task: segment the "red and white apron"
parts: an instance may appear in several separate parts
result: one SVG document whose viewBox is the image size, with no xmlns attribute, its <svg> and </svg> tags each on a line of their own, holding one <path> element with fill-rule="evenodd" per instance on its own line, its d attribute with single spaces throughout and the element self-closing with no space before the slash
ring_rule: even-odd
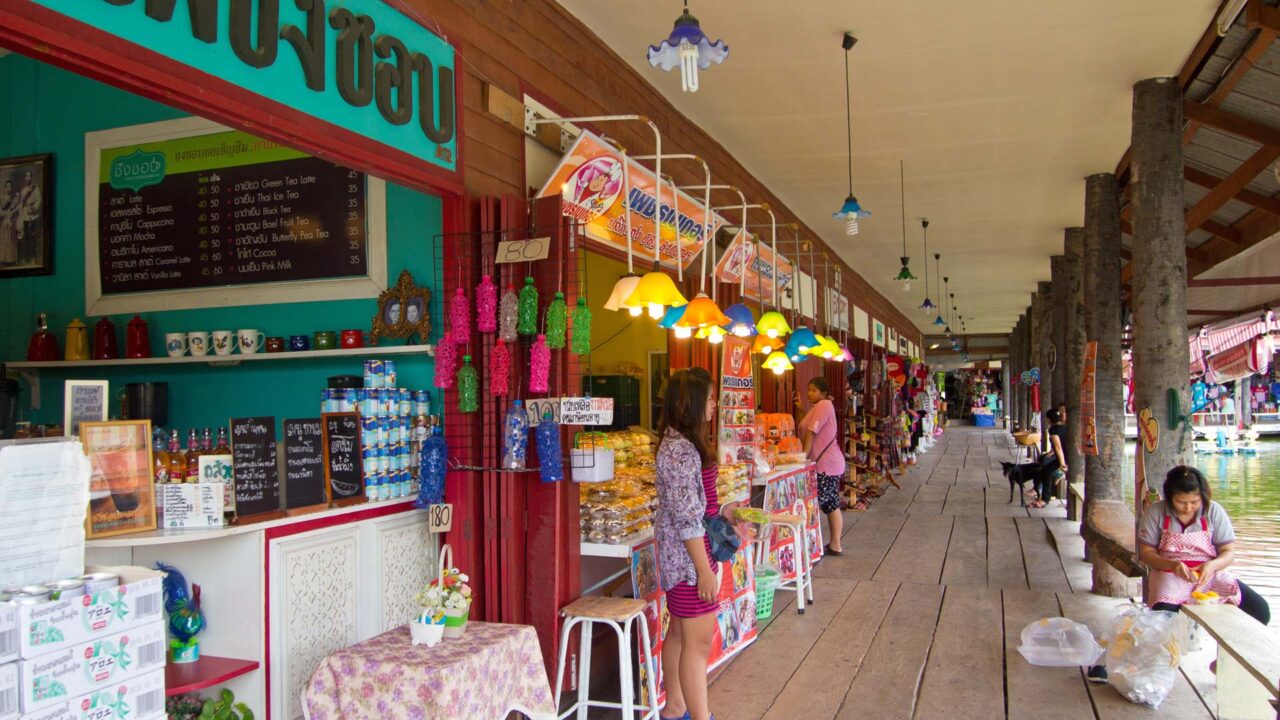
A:
<svg viewBox="0 0 1280 720">
<path fill-rule="evenodd" d="M 1193 569 L 1217 557 L 1217 550 L 1212 539 L 1212 531 L 1205 518 L 1201 517 L 1199 531 L 1182 533 L 1170 531 L 1171 516 L 1164 517 L 1158 552 L 1162 558 L 1178 561 Z M 1180 605 L 1190 602 L 1195 583 L 1186 581 L 1172 572 L 1156 571 L 1150 575 L 1150 604 L 1165 603 Z M 1215 572 L 1203 590 L 1214 592 L 1228 603 L 1239 605 L 1241 593 L 1237 581 L 1225 571 Z"/>
</svg>

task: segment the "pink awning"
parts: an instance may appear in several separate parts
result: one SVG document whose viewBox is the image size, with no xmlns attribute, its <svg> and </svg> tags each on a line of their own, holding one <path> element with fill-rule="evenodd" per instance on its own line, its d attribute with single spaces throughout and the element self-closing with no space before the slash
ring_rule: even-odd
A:
<svg viewBox="0 0 1280 720">
<path fill-rule="evenodd" d="M 1223 383 L 1247 377 L 1266 371 L 1271 357 L 1271 341 L 1267 336 L 1246 341 L 1227 350 L 1208 357 L 1209 372 L 1214 382 Z"/>
<path fill-rule="evenodd" d="M 1211 356 L 1243 344 L 1257 337 L 1268 333 L 1270 324 L 1266 318 L 1256 317 L 1226 327 L 1211 329 L 1207 329 L 1204 335 L 1204 348 Z"/>
<path fill-rule="evenodd" d="M 1191 376 L 1194 377 L 1204 374 L 1206 370 L 1204 350 L 1203 349 L 1203 339 L 1198 332 L 1190 338 L 1189 343 L 1190 371 Z"/>
</svg>

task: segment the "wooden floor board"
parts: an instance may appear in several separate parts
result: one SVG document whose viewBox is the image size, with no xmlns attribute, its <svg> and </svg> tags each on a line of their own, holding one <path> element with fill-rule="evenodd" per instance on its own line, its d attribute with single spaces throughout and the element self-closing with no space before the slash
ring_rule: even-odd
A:
<svg viewBox="0 0 1280 720">
<path fill-rule="evenodd" d="M 815 577 L 836 577 L 855 580 L 866 580 L 871 578 L 879 567 L 907 519 L 907 515 L 900 513 L 863 513 L 857 524 L 848 530 L 843 537 L 844 556 L 826 558 L 814 568 Z"/>
<path fill-rule="evenodd" d="M 1028 584 L 1021 544 L 1015 518 L 997 517 L 986 517 L 987 531 L 988 584 L 993 588 L 1027 589 Z"/>
<path fill-rule="evenodd" d="M 1019 533 L 1029 585 L 1031 589 L 1070 592 L 1071 588 L 1059 556 L 1052 546 L 1048 529 L 1043 518 L 1029 517 L 1027 518 L 1015 518 Z"/>
<path fill-rule="evenodd" d="M 919 515 L 908 515 L 907 520 L 889 552 L 872 579 L 906 583 L 937 584 L 940 579 L 954 518 L 943 516 Z"/>
<path fill-rule="evenodd" d="M 1043 618 L 1060 616 L 1058 600 L 1053 592 L 1009 589 L 1003 591 L 1004 631 L 1008 712 L 1008 720 L 1082 720 L 1095 717 L 1086 684 L 1079 668 L 1059 668 L 1032 666 L 1018 651 L 1021 632 L 1026 626 Z"/>
<path fill-rule="evenodd" d="M 958 483 L 949 490 L 942 513 L 949 515 L 965 515 L 981 517 L 985 514 L 986 502 L 985 495 L 986 487 Z"/>
<path fill-rule="evenodd" d="M 1004 649 L 1001 599 L 999 593 L 951 585 L 945 591 L 941 612 L 921 684 L 915 714 L 917 719 L 954 718 L 998 720 L 1004 718 Z"/>
<path fill-rule="evenodd" d="M 986 587 L 988 583 L 987 552 L 987 532 L 985 518 L 979 517 L 955 517 L 943 569 L 942 584 L 947 585 Z"/>
</svg>

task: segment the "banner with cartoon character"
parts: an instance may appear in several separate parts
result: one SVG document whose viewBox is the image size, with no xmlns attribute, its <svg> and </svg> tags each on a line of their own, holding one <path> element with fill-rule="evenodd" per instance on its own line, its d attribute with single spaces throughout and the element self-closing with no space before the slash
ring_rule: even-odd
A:
<svg viewBox="0 0 1280 720">
<path fill-rule="evenodd" d="M 631 246 L 636 258 L 651 262 L 654 251 L 654 215 L 659 211 L 661 229 L 660 256 L 663 266 L 676 268 L 677 247 L 675 226 L 679 224 L 679 260 L 686 269 L 702 250 L 705 238 L 714 238 L 717 230 L 726 223 L 723 218 L 703 205 L 702 201 L 683 192 L 674 192 L 668 183 L 664 182 L 660 196 L 654 192 L 656 184 L 652 170 L 629 158 L 627 164 L 628 171 L 624 173 L 622 153 L 601 138 L 583 131 L 539 192 L 536 197 L 561 197 L 562 214 L 583 223 L 586 236 L 597 242 L 625 253 L 627 249 L 626 213 L 630 214 Z"/>
<path fill-rule="evenodd" d="M 769 477 L 766 482 L 763 509 L 768 513 L 787 513 L 801 515 L 806 518 L 805 533 L 810 561 L 815 562 L 821 559 L 823 553 L 817 497 L 817 483 L 813 465 L 805 465 L 798 469 Z M 797 558 L 790 528 L 774 524 L 768 546 L 766 563 L 779 571 L 781 581 L 795 580 L 797 567 Z"/>
<path fill-rule="evenodd" d="M 757 237 L 740 230 L 717 261 L 714 274 L 721 282 L 741 286 L 745 297 L 758 302 L 772 303 L 774 295 L 774 252 L 767 242 L 760 242 Z M 790 261 L 778 253 L 776 264 L 779 285 L 776 291 L 781 294 L 791 287 L 794 273 L 794 268 Z M 743 269 L 745 265 L 746 271 L 745 284 L 743 280 Z"/>
</svg>

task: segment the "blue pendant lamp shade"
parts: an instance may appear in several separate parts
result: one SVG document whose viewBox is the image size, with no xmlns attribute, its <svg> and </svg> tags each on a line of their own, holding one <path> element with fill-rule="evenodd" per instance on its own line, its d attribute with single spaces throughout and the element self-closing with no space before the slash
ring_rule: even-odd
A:
<svg viewBox="0 0 1280 720">
<path fill-rule="evenodd" d="M 725 315 L 730 319 L 729 323 L 723 326 L 730 334 L 739 337 L 754 337 L 757 333 L 754 314 L 745 304 L 737 303 L 724 310 Z"/>
<path fill-rule="evenodd" d="M 857 234 L 859 230 L 858 219 L 868 217 L 871 215 L 870 211 L 864 210 L 860 205 L 854 194 L 849 194 L 839 211 L 833 213 L 833 218 L 846 221 L 846 233 L 851 236 Z"/>
<path fill-rule="evenodd" d="M 647 60 L 651 66 L 659 68 L 665 72 L 679 66 L 681 70 L 683 92 L 696 92 L 699 86 L 698 71 L 707 69 L 713 64 L 720 64 L 727 58 L 730 48 L 721 40 L 712 41 L 702 32 L 698 19 L 690 14 L 686 0 L 683 14 L 676 19 L 670 35 L 656 46 L 650 46 L 647 53 Z"/>
<path fill-rule="evenodd" d="M 871 213 L 862 207 L 853 193 L 852 170 L 852 158 L 851 101 L 851 93 L 849 79 L 849 53 L 858 40 L 851 33 L 845 33 L 842 40 L 842 46 L 845 52 L 847 139 L 849 175 L 849 189 L 847 197 L 840 209 L 833 214 L 834 219 L 846 221 L 846 233 L 850 236 L 856 235 L 859 231 L 858 220 L 865 217 L 869 217 Z"/>
<path fill-rule="evenodd" d="M 809 357 L 797 341 L 796 336 L 793 334 L 784 347 L 782 352 L 793 364 L 797 364 L 806 361 Z"/>
<path fill-rule="evenodd" d="M 805 326 L 800 326 L 789 338 L 784 351 L 793 363 L 808 359 L 807 351 L 818 346 L 819 342 L 813 331 Z"/>
</svg>

